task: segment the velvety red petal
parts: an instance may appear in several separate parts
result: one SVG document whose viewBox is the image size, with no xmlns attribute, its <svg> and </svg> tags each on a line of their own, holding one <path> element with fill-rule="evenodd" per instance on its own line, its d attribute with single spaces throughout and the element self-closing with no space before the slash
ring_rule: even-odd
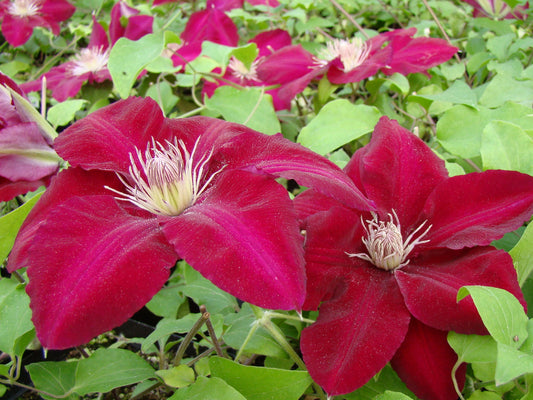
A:
<svg viewBox="0 0 533 400">
<path fill-rule="evenodd" d="M 392 367 L 410 390 L 421 400 L 456 400 L 458 396 L 454 388 L 452 378 L 452 369 L 457 360 L 457 355 L 447 343 L 447 332 L 434 329 L 423 324 L 412 318 L 407 336 L 391 362 Z M 461 364 L 456 373 L 458 386 L 462 391 L 466 378 L 466 364 Z"/>
<path fill-rule="evenodd" d="M 70 168 L 61 172 L 53 178 L 49 187 L 36 204 L 25 220 L 18 234 L 12 250 L 9 256 L 8 261 L 7 268 L 9 272 L 28 266 L 31 255 L 29 249 L 36 233 L 38 229 L 44 222 L 48 216 L 50 211 L 54 208 L 72 197 L 80 197 L 92 195 L 108 195 L 113 193 L 104 187 L 107 186 L 112 187 L 119 190 L 122 186 L 115 173 L 96 171 L 89 172 L 76 168 Z"/>
<path fill-rule="evenodd" d="M 331 205 L 326 211 L 311 215 L 305 222 L 302 228 L 306 230 L 305 250 L 307 281 L 307 292 L 304 310 L 316 310 L 321 302 L 328 300 L 334 295 L 340 284 L 345 281 L 346 277 L 362 268 L 373 268 L 369 263 L 356 257 L 350 257 L 348 253 L 354 254 L 367 251 L 360 238 L 365 234 L 358 214 L 347 208 L 332 205 L 326 202 L 322 205 Z M 311 201 L 317 199 L 317 196 L 306 198 Z M 318 198 L 321 203 L 325 200 Z"/>
<path fill-rule="evenodd" d="M 36 233 L 35 244 L 30 250 L 28 274 L 29 282 L 27 289 L 30 299 L 37 335 L 44 347 L 50 349 L 60 349 L 84 344 L 94 337 L 123 323 L 137 311 L 157 293 L 168 278 L 170 268 L 175 264 L 177 256 L 162 234 L 156 219 L 131 216 L 126 213 L 111 196 L 88 196 L 83 198 L 73 197 L 51 211 L 46 221 Z"/>
<path fill-rule="evenodd" d="M 318 66 L 313 55 L 302 48 L 301 45 L 286 46 L 264 58 L 258 66 L 257 71 L 258 78 L 262 81 L 272 84 L 286 84 L 292 82 L 297 79 L 305 77 L 306 83 L 304 87 L 316 76 L 325 72 L 325 70 L 320 70 L 314 74 L 308 75 L 316 70 Z"/>
<path fill-rule="evenodd" d="M 497 250 L 492 247 L 479 247 L 474 249 L 454 250 L 440 250 L 428 251 L 411 261 L 409 265 L 395 271 L 398 283 L 408 309 L 414 316 L 425 324 L 438 329 L 454 331 L 465 334 L 488 334 L 470 297 L 457 303 L 457 292 L 462 286 L 471 285 L 479 285 L 496 287 L 504 289 L 512 293 L 525 305 L 525 301 L 517 281 L 517 276 L 510 255 L 504 251 Z"/>
<path fill-rule="evenodd" d="M 174 245 L 177 253 L 209 280 L 222 289 L 243 300 L 265 308 L 278 309 L 301 309 L 305 294 L 305 281 L 303 253 L 303 239 L 299 232 L 295 211 L 285 189 L 272 179 L 245 171 L 231 170 L 221 172 L 213 186 L 202 195 L 202 199 L 181 214 L 175 217 L 161 217 L 161 224 L 168 241 Z"/>
<path fill-rule="evenodd" d="M 322 211 L 327 211 L 336 206 L 340 206 L 339 202 L 328 196 L 322 194 L 314 190 L 310 189 L 297 195 L 293 201 L 294 206 L 297 212 L 298 218 L 302 221 L 306 220 L 310 216 Z"/>
<path fill-rule="evenodd" d="M 119 101 L 92 113 L 67 128 L 54 142 L 54 148 L 61 157 L 69 161 L 72 166 L 79 166 L 85 169 L 97 169 L 117 171 L 127 174 L 130 163 L 130 153 L 135 153 L 136 148 L 143 152 L 154 137 L 156 141 L 172 140 L 169 130 L 169 126 L 176 123 L 165 119 L 159 106 L 155 101 L 149 98 L 131 98 Z"/>
<path fill-rule="evenodd" d="M 298 144 L 288 141 L 280 135 L 268 136 L 248 129 L 240 135 L 235 137 L 226 147 L 222 147 L 218 156 L 231 162 L 232 167 L 256 171 L 273 176 L 296 180 L 302 186 L 309 187 L 334 198 L 351 207 L 366 210 L 373 209 L 373 203 L 366 198 L 346 175 L 335 165 L 325 158 Z"/>
<path fill-rule="evenodd" d="M 0 202 L 8 201 L 14 198 L 19 195 L 24 194 L 28 192 L 37 190 L 39 187 L 48 185 L 49 178 L 40 179 L 35 181 L 18 181 L 14 182 L 9 180 L 5 178 L 0 177 Z"/>
<path fill-rule="evenodd" d="M 87 48 L 102 47 L 105 51 L 109 46 L 109 40 L 106 32 L 103 26 L 98 22 L 93 14 L 93 28 L 91 34 L 89 43 Z"/>
<path fill-rule="evenodd" d="M 152 33 L 152 29 L 154 17 L 146 15 L 139 15 L 137 16 L 130 17 L 123 36 L 131 40 L 137 40 L 148 34 Z M 119 38 L 118 36 L 114 39 L 115 43 Z M 112 38 L 112 43 L 114 43 L 113 40 Z"/>
<path fill-rule="evenodd" d="M 422 37 L 416 38 L 409 38 L 406 36 L 398 36 L 392 38 L 390 45 L 392 48 L 392 57 L 387 66 L 381 70 L 388 75 L 398 72 L 404 75 L 417 72 L 423 72 L 450 59 L 458 50 L 458 48 L 450 45 L 443 39 Z"/>
<path fill-rule="evenodd" d="M 374 130 L 370 143 L 365 147 L 363 156 L 354 158 L 353 162 L 359 162 L 359 167 L 350 165 L 345 168 L 353 174 L 358 172 L 358 176 L 353 178 L 356 183 L 359 179 L 367 196 L 374 201 L 382 214 L 380 218 L 386 218 L 386 214 L 395 211 L 398 216 L 404 231 L 409 231 L 415 223 L 420 223 L 419 216 L 426 200 L 437 184 L 445 180 L 449 176 L 442 160 L 437 157 L 427 145 L 412 133 L 399 125 L 397 121 L 382 116 Z"/>
<path fill-rule="evenodd" d="M 15 17 L 7 13 L 6 13 L 2 21 L 1 28 L 2 33 L 6 40 L 11 46 L 16 47 L 20 46 L 26 43 L 32 35 L 34 26 L 36 26 L 23 19 Z"/>
<path fill-rule="evenodd" d="M 344 84 L 352 82 L 359 82 L 377 74 L 379 70 L 385 66 L 390 60 L 392 53 L 388 48 L 381 49 L 367 59 L 359 66 L 349 71 L 344 71 L 344 69 L 339 67 L 333 62 L 329 69 L 327 76 L 329 81 L 334 84 Z"/>
<path fill-rule="evenodd" d="M 405 337 L 411 317 L 404 304 L 392 274 L 375 268 L 364 267 L 354 269 L 350 276 L 346 276 L 344 288 L 333 299 L 322 304 L 317 321 L 312 325 L 301 332 L 301 348 L 304 360 L 311 376 L 329 395 L 335 395 L 348 393 L 364 385 L 390 361 Z"/>
<path fill-rule="evenodd" d="M 457 249 L 479 245 L 487 245 L 500 238 L 506 233 L 515 230 L 531 217 L 533 210 L 533 177 L 528 175 L 513 171 L 490 170 L 480 173 L 473 173 L 453 177 L 437 186 L 427 200 L 423 208 L 425 216 L 433 226 L 426 238 L 431 241 L 423 247 L 445 247 Z"/>
<path fill-rule="evenodd" d="M 287 31 L 280 29 L 276 29 L 272 30 L 266 31 L 260 33 L 250 40 L 250 42 L 256 43 L 259 51 L 258 58 L 271 54 L 275 51 L 287 46 L 291 45 L 292 39 L 290 35 Z"/>
<path fill-rule="evenodd" d="M 222 11 L 229 11 L 236 8 L 242 8 L 244 4 L 244 0 L 207 0 L 206 4 L 206 8 L 214 7 Z"/>
<path fill-rule="evenodd" d="M 266 5 L 272 7 L 276 7 L 280 5 L 280 3 L 276 0 L 248 0 L 246 1 L 252 5 Z"/>
<path fill-rule="evenodd" d="M 40 11 L 43 15 L 46 20 L 50 23 L 55 22 L 55 23 L 63 21 L 68 19 L 72 16 L 75 11 L 75 7 L 66 0 L 45 0 L 41 6 Z"/>
<path fill-rule="evenodd" d="M 215 8 L 211 7 L 207 9 L 193 13 L 190 17 L 184 30 L 181 35 L 182 40 L 186 42 L 205 41 L 209 41 L 229 46 L 238 46 L 239 37 L 236 25 L 233 22 L 224 12 Z"/>
</svg>

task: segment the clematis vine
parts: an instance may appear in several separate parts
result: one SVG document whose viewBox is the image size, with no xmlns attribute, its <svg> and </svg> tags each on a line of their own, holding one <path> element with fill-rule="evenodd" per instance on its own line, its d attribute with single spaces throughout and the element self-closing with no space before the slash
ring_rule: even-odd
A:
<svg viewBox="0 0 533 400">
<path fill-rule="evenodd" d="M 88 46 L 80 50 L 71 60 L 52 68 L 38 79 L 21 85 L 22 89 L 27 92 L 37 91 L 41 89 L 43 77 L 46 77 L 47 88 L 51 89 L 52 97 L 60 102 L 77 95 L 85 83 L 101 83 L 111 78 L 107 65 L 111 48 L 119 38 L 124 37 L 132 40 L 136 40 L 147 34 L 152 32 L 153 16 L 138 15 L 139 11 L 128 6 L 122 2 L 118 2 L 113 7 L 111 13 L 111 20 L 109 28 L 109 39 L 103 26 L 93 18 L 93 28 Z M 121 21 L 124 17 L 129 22 L 123 27 Z"/>
<path fill-rule="evenodd" d="M 257 74 L 260 79 L 271 83 L 284 85 L 278 95 L 283 99 L 291 99 L 298 93 L 304 90 L 313 80 L 325 75 L 332 84 L 344 84 L 352 82 L 358 82 L 376 75 L 380 71 L 388 75 L 398 72 L 405 75 L 418 72 L 427 73 L 427 70 L 448 60 L 457 52 L 458 48 L 451 46 L 443 39 L 422 37 L 413 37 L 416 32 L 416 28 L 394 30 L 383 33 L 366 40 L 356 37 L 350 40 L 342 39 L 334 39 L 326 45 L 325 49 L 316 57 L 299 47 L 286 47 L 268 56 L 257 69 Z M 307 71 L 297 78 L 293 76 L 289 80 L 287 75 L 280 74 L 280 63 L 286 64 L 287 59 L 292 60 L 298 60 L 306 66 Z"/>
<path fill-rule="evenodd" d="M 20 88 L 7 76 L 0 74 L 0 201 L 7 201 L 21 194 L 36 190 L 41 186 L 48 186 L 51 177 L 58 172 L 60 159 L 51 147 L 52 138 L 51 134 L 53 130 L 48 124 L 24 97 Z"/>
<path fill-rule="evenodd" d="M 60 31 L 59 23 L 70 18 L 75 11 L 75 7 L 66 0 L 4 0 L 0 2 L 0 10 L 1 30 L 4 37 L 11 46 L 16 47 L 23 45 L 30 39 L 34 28 L 38 26 L 48 28 L 57 36 Z"/>
<path fill-rule="evenodd" d="M 375 202 L 377 208 L 371 212 L 354 210 L 310 189 L 295 198 L 295 204 L 306 232 L 307 297 L 303 309 L 320 311 L 316 322 L 302 331 L 301 346 L 304 360 L 313 379 L 331 395 L 347 394 L 364 385 L 389 362 L 409 389 L 420 399 L 448 400 L 457 399 L 451 376 L 457 356 L 447 343 L 448 330 L 468 334 L 488 334 L 470 298 L 456 302 L 457 291 L 464 285 L 480 285 L 498 287 L 510 291 L 525 305 L 510 255 L 489 245 L 493 241 L 521 226 L 533 214 L 533 177 L 513 171 L 494 170 L 449 177 L 443 163 L 424 142 L 394 121 L 382 116 L 374 131 L 370 143 L 355 153 L 345 170 L 362 193 Z M 465 381 L 465 364 L 456 371 L 457 382 L 461 388 Z"/>
<path fill-rule="evenodd" d="M 240 125 L 206 117 L 183 119 L 165 119 L 156 101 L 131 97 L 96 111 L 64 130 L 54 143 L 56 151 L 72 166 L 59 174 L 28 216 L 18 235 L 8 262 L 9 272 L 27 266 L 29 281 L 27 287 L 38 337 L 46 348 L 59 349 L 82 344 L 99 334 L 123 323 L 161 289 L 178 259 L 183 259 L 218 286 L 241 299 L 267 308 L 284 309 L 301 309 L 305 295 L 303 245 L 296 213 L 286 190 L 275 178 L 295 179 L 302 184 L 333 196 L 347 205 L 367 209 L 373 207 L 341 170 L 324 158 L 278 135 L 267 136 Z"/>
</svg>

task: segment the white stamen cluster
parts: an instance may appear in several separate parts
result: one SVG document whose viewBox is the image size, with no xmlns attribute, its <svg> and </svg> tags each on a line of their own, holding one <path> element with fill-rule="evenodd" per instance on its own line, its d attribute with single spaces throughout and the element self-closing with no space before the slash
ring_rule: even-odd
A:
<svg viewBox="0 0 533 400">
<path fill-rule="evenodd" d="M 320 54 L 320 58 L 326 61 L 326 63 L 340 57 L 340 61 L 342 62 L 344 68 L 344 72 L 349 72 L 362 64 L 367 59 L 370 52 L 370 49 L 366 42 L 356 36 L 353 40 L 335 39 L 327 43 L 326 48 Z"/>
<path fill-rule="evenodd" d="M 41 7 L 40 0 L 14 0 L 9 4 L 7 12 L 12 15 L 20 17 L 33 16 L 37 14 Z"/>
<path fill-rule="evenodd" d="M 257 60 L 253 61 L 249 69 L 245 66 L 243 62 L 234 57 L 233 56 L 230 60 L 228 67 L 232 71 L 232 75 L 238 78 L 241 82 L 248 81 L 254 81 L 259 82 L 259 79 L 257 75 L 257 68 L 258 62 Z"/>
<path fill-rule="evenodd" d="M 373 220 L 368 220 L 363 224 L 366 234 L 366 238 L 361 239 L 367 248 L 368 253 L 355 253 L 357 254 L 346 253 L 351 257 L 356 257 L 370 262 L 377 267 L 384 270 L 389 271 L 399 268 L 408 264 L 407 257 L 416 245 L 429 242 L 422 239 L 431 228 L 430 224 L 423 233 L 419 234 L 417 238 L 414 237 L 423 227 L 427 221 L 425 221 L 419 226 L 404 240 L 402 236 L 400 223 L 397 215 L 393 209 L 393 215 L 389 214 L 389 222 L 379 221 L 377 214 L 373 213 Z"/>
<path fill-rule="evenodd" d="M 70 73 L 75 76 L 79 76 L 84 74 L 88 72 L 97 72 L 106 68 L 108 63 L 109 55 L 109 51 L 105 50 L 101 47 L 94 47 L 82 49 L 80 53 L 75 56 L 73 60 L 74 64 L 72 68 L 70 69 Z"/>
<path fill-rule="evenodd" d="M 212 180 L 223 168 L 214 173 L 202 183 L 205 168 L 213 152 L 203 155 L 197 162 L 193 162 L 198 140 L 189 154 L 183 142 L 174 140 L 174 144 L 166 141 L 166 146 L 154 141 L 147 149 L 144 155 L 137 148 L 135 155 L 130 153 L 131 166 L 129 168 L 131 183 L 126 182 L 124 178 L 119 175 L 120 179 L 125 186 L 128 193 L 123 193 L 109 187 L 107 188 L 121 195 L 117 199 L 127 201 L 154 214 L 171 216 L 180 214 L 187 208 L 194 204 L 197 199 L 205 190 Z"/>
<path fill-rule="evenodd" d="M 494 17 L 501 17 L 507 14 L 512 11 L 510 7 L 502 0 L 478 0 L 478 3 L 482 8 L 488 14 Z"/>
</svg>

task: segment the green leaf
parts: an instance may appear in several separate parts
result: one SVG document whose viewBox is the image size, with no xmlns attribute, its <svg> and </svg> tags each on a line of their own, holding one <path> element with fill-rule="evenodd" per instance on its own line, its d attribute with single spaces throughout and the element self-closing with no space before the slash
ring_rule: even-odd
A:
<svg viewBox="0 0 533 400">
<path fill-rule="evenodd" d="M 533 247 L 533 224 L 529 224 L 523 234 L 519 241 L 516 245 L 509 253 L 513 259 L 514 264 L 517 271 L 519 284 L 522 286 L 530 275 L 533 270 L 533 253 L 531 250 Z"/>
<path fill-rule="evenodd" d="M 479 313 L 486 327 L 490 334 L 497 342 L 517 348 L 525 341 L 528 335 L 527 328 L 528 318 L 524 311 L 523 307 L 515 297 L 506 290 L 498 288 L 481 286 L 464 286 L 458 291 L 457 300 L 461 300 L 470 294 Z"/>
<path fill-rule="evenodd" d="M 522 344 L 520 348 L 520 350 L 526 353 L 533 355 L 533 319 L 529 319 L 527 326 L 528 336 L 526 340 Z"/>
<path fill-rule="evenodd" d="M 244 351 L 246 353 L 258 354 L 282 358 L 286 358 L 286 353 L 264 328 L 252 325 L 256 322 L 256 317 L 248 303 L 244 303 L 241 310 L 236 314 L 230 314 L 225 318 L 226 323 L 230 325 L 223 338 L 226 344 L 236 349 L 240 349 L 243 345 L 251 329 L 255 327 L 255 331 L 246 343 Z"/>
<path fill-rule="evenodd" d="M 417 95 L 420 97 L 424 97 L 434 101 L 447 102 L 455 104 L 461 104 L 469 106 L 475 108 L 477 107 L 477 97 L 473 90 L 462 80 L 456 80 L 448 89 L 441 93 L 432 95 Z"/>
<path fill-rule="evenodd" d="M 76 112 L 80 111 L 87 102 L 86 100 L 78 99 L 76 100 L 67 100 L 61 103 L 56 104 L 49 109 L 47 113 L 47 119 L 54 127 L 63 126 L 68 124 L 74 120 Z"/>
<path fill-rule="evenodd" d="M 412 400 L 412 398 L 403 393 L 398 392 L 394 392 L 387 390 L 384 393 L 379 395 L 375 397 L 375 400 Z"/>
<path fill-rule="evenodd" d="M 8 255 L 12 248 L 17 234 L 26 217 L 40 197 L 42 193 L 33 196 L 33 197 L 21 206 L 0 218 L 0 262 L 4 260 Z"/>
<path fill-rule="evenodd" d="M 472 393 L 468 399 L 469 400 L 500 400 L 503 398 L 498 394 L 494 392 L 477 390 L 476 391 Z"/>
<path fill-rule="evenodd" d="M 187 284 L 181 288 L 183 293 L 194 300 L 197 304 L 206 306 L 208 312 L 212 314 L 221 314 L 238 309 L 238 304 L 235 298 L 226 292 L 220 289 L 191 267 L 187 265 L 184 272 Z"/>
<path fill-rule="evenodd" d="M 504 121 L 493 121 L 486 126 L 483 131 L 481 148 L 480 150 L 484 169 L 495 169 L 514 170 L 533 175 L 533 140 L 520 126 Z"/>
<path fill-rule="evenodd" d="M 34 329 L 31 320 L 31 311 L 29 307 L 29 298 L 25 291 L 23 286 L 10 279 L 4 278 L 0 280 L 0 350 L 12 356 L 22 356 L 27 344 L 27 336 L 23 336 Z M 17 343 L 17 339 L 22 337 L 22 343 Z"/>
<path fill-rule="evenodd" d="M 378 374 L 362 387 L 349 394 L 345 395 L 346 399 L 351 400 L 374 400 L 376 396 L 383 393 L 387 390 L 391 390 L 395 392 L 400 392 L 406 395 L 414 397 L 414 395 L 405 385 L 392 368 L 387 364 Z"/>
<path fill-rule="evenodd" d="M 180 388 L 188 386 L 195 382 L 195 376 L 194 371 L 192 368 L 185 365 L 179 365 L 166 370 L 160 370 L 156 371 L 156 375 L 163 379 L 164 383 L 169 386 L 176 388 Z"/>
<path fill-rule="evenodd" d="M 160 55 L 164 48 L 164 37 L 162 32 L 155 34 L 149 34 L 136 41 L 133 41 L 123 37 L 118 40 L 113 47 L 110 53 L 108 64 L 108 68 L 112 77 L 116 89 L 121 98 L 125 98 L 129 96 L 134 83 L 144 67 L 154 60 Z"/>
<path fill-rule="evenodd" d="M 525 105 L 530 105 L 533 100 L 533 80 L 518 80 L 508 75 L 499 74 L 493 77 L 485 89 L 479 101 L 479 103 L 488 107 L 493 108 L 501 106 L 507 101 L 511 101 Z"/>
<path fill-rule="evenodd" d="M 145 306 L 153 313 L 158 316 L 166 318 L 177 318 L 179 307 L 186 301 L 186 297 L 181 294 L 181 287 L 174 285 L 170 285 L 161 289 Z"/>
<path fill-rule="evenodd" d="M 265 94 L 263 88 L 251 87 L 245 88 L 242 90 L 229 86 L 221 86 L 215 90 L 215 93 L 209 98 L 205 100 L 205 106 L 209 109 L 218 112 L 228 121 L 243 124 L 250 128 L 269 135 L 275 134 L 281 131 L 281 127 L 273 106 L 272 100 L 270 95 Z"/>
<path fill-rule="evenodd" d="M 212 357 L 210 360 L 210 367 L 212 375 L 223 379 L 245 396 L 247 400 L 298 400 L 307 388 L 313 382 L 306 371 L 299 371 L 240 365 L 230 360 L 219 357 Z"/>
<path fill-rule="evenodd" d="M 103 393 L 108 392 L 115 388 L 140 382 L 155 377 L 155 372 L 149 363 L 133 352 L 124 349 L 102 348 L 95 351 L 89 358 L 73 361 L 48 362 L 48 361 L 30 364 L 26 367 L 31 375 L 32 380 L 37 388 L 58 396 L 74 393 L 82 396 L 91 393 L 99 392 Z"/>
<path fill-rule="evenodd" d="M 470 363 L 475 362 L 493 362 L 496 358 L 497 349 L 495 340 L 491 336 L 469 335 L 461 334 L 450 331 L 447 338 L 450 345 L 457 354 L 461 362 L 466 362 Z"/>
<path fill-rule="evenodd" d="M 492 121 L 499 120 L 512 122 L 519 121 L 531 113 L 531 108 L 514 103 L 509 102 L 494 110 L 479 106 L 477 110 L 464 105 L 456 105 L 449 109 L 442 115 L 437 123 L 437 138 L 440 144 L 448 151 L 453 154 L 467 159 L 479 156 L 481 147 L 483 131 L 486 125 Z"/>
<path fill-rule="evenodd" d="M 164 112 L 165 114 L 169 114 L 178 101 L 179 100 L 178 96 L 177 96 L 172 93 L 172 89 L 169 83 L 163 80 L 154 84 L 150 86 L 146 92 L 146 96 L 150 97 L 156 101 Z"/>
<path fill-rule="evenodd" d="M 194 384 L 186 388 L 177 390 L 168 400 L 214 400 L 212 399 L 221 400 L 249 400 L 244 397 L 239 392 L 229 385 L 223 380 L 215 377 L 209 378 L 199 377 Z"/>
<path fill-rule="evenodd" d="M 496 385 L 502 385 L 518 377 L 527 373 L 533 373 L 533 356 L 517 349 L 513 346 L 510 346 L 502 343 L 498 343 L 498 351 L 495 375 L 495 379 Z"/>
<path fill-rule="evenodd" d="M 159 321 L 154 331 L 149 334 L 143 341 L 141 350 L 146 353 L 149 348 L 159 340 L 164 339 L 175 333 L 186 333 L 190 331 L 193 326 L 198 320 L 201 314 L 197 313 L 189 314 L 179 319 L 165 318 Z M 203 324 L 202 331 L 206 331 L 207 327 Z"/>
<path fill-rule="evenodd" d="M 377 108 L 365 105 L 354 105 L 346 99 L 340 99 L 329 102 L 322 108 L 317 116 L 306 126 L 302 129 L 297 141 L 303 145 L 320 154 L 324 155 L 372 131 L 379 119 L 380 113 Z"/>
</svg>

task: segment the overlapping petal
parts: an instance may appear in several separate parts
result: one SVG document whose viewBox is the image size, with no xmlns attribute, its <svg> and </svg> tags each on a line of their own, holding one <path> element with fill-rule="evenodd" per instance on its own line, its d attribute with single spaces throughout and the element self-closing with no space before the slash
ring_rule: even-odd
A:
<svg viewBox="0 0 533 400">
<path fill-rule="evenodd" d="M 29 249 L 32 254 L 28 271 L 30 282 L 26 290 L 30 296 L 34 322 L 40 340 L 44 347 L 58 349 L 71 347 L 88 341 L 95 336 L 123 323 L 157 293 L 168 278 L 170 269 L 177 260 L 177 255 L 165 239 L 155 218 L 147 218 L 143 215 L 136 216 L 126 213 L 111 196 L 87 196 L 83 197 L 73 197 L 52 210 L 35 235 L 35 245 Z"/>
<path fill-rule="evenodd" d="M 363 385 L 386 365 L 399 348 L 405 337 L 411 317 L 405 306 L 401 295 L 392 275 L 387 272 L 368 268 L 354 268 L 353 273 L 345 278 L 345 283 L 336 297 L 322 304 L 317 321 L 301 333 L 301 348 L 305 362 L 312 377 L 331 395 L 348 393 Z"/>
<path fill-rule="evenodd" d="M 300 309 L 304 299 L 305 287 L 302 239 L 299 232 L 295 213 L 285 189 L 269 178 L 244 171 L 231 170 L 221 172 L 216 182 L 197 203 L 178 216 L 170 218 L 161 217 L 161 224 L 168 241 L 173 244 L 181 257 L 219 287 L 244 300 L 267 308 Z"/>
<path fill-rule="evenodd" d="M 454 399 L 458 397 L 451 378 L 453 368 L 457 360 L 457 355 L 447 343 L 447 332 L 433 329 L 412 318 L 406 338 L 391 361 L 392 366 L 402 380 L 415 395 L 421 399 L 444 400 Z M 464 387 L 465 379 L 466 364 L 462 364 L 456 371 L 456 378 L 460 391 Z"/>
</svg>

